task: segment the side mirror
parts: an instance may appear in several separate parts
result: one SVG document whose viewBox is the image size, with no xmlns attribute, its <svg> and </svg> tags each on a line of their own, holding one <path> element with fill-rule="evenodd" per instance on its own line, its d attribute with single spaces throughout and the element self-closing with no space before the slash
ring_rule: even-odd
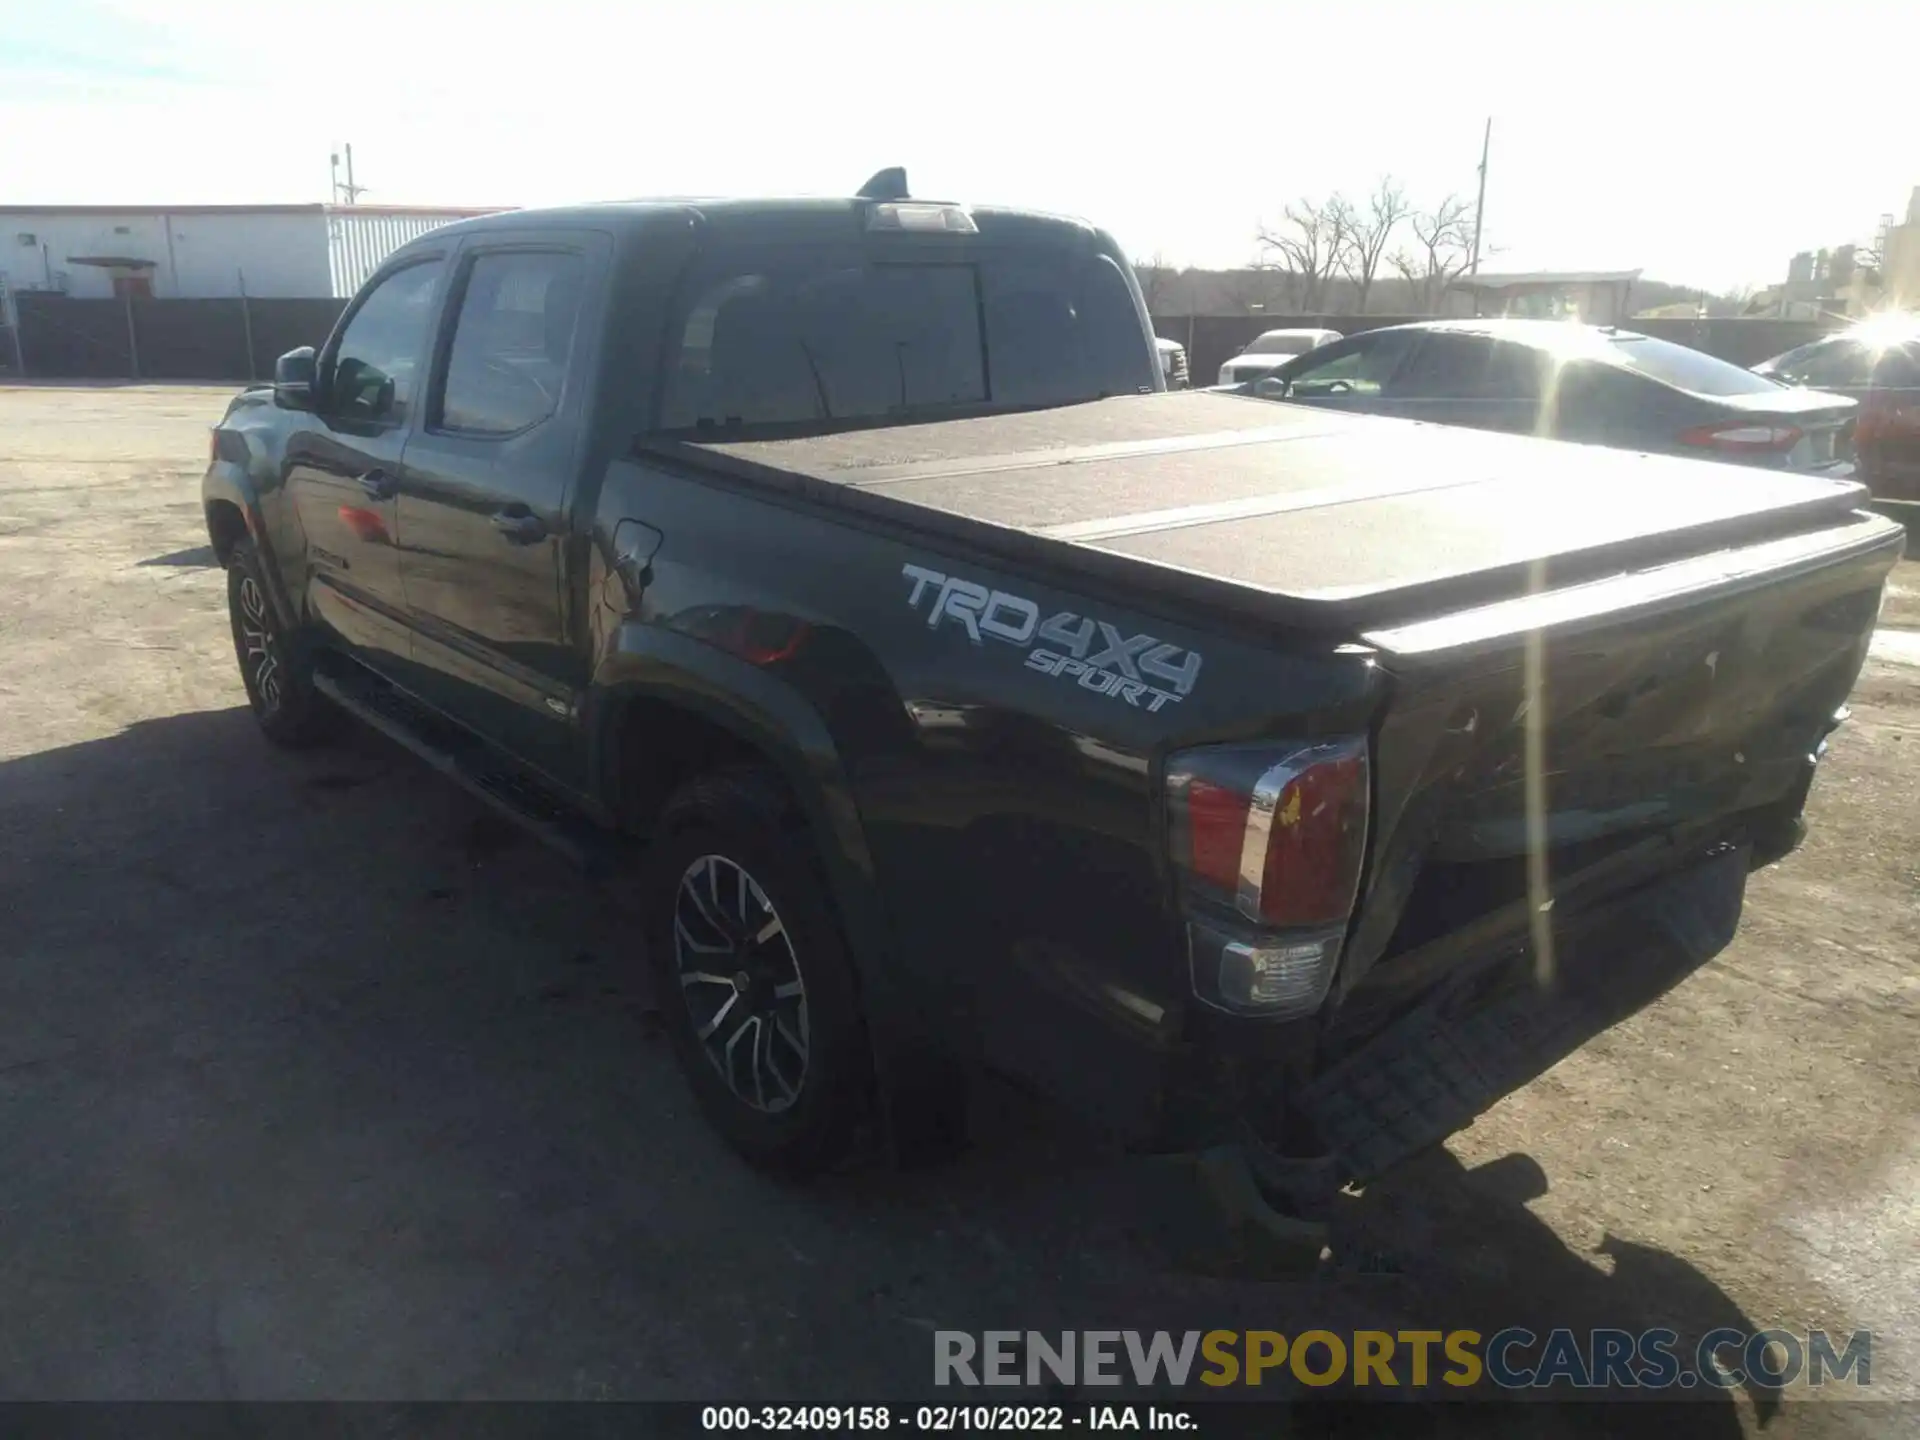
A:
<svg viewBox="0 0 1920 1440">
<path fill-rule="evenodd" d="M 1254 382 L 1253 391 L 1257 397 L 1280 400 L 1287 398 L 1291 389 L 1290 381 L 1271 375 L 1261 377 Z"/>
<path fill-rule="evenodd" d="M 313 410 L 318 399 L 316 387 L 317 363 L 315 348 L 303 346 L 282 355 L 275 362 L 273 388 L 275 405 L 292 410 Z"/>
</svg>

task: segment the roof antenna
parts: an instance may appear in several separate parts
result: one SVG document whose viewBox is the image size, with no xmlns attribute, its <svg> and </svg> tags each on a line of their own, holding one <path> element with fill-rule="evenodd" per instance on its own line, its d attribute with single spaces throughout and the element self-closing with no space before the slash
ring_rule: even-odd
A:
<svg viewBox="0 0 1920 1440">
<path fill-rule="evenodd" d="M 875 173 L 857 192 L 857 198 L 876 201 L 897 201 L 909 198 L 907 178 L 904 168 L 896 166 L 883 169 Z"/>
</svg>

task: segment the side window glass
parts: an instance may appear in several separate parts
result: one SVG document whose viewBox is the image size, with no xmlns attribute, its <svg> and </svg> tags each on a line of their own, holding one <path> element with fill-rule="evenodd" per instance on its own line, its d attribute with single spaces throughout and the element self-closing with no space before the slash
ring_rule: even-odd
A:
<svg viewBox="0 0 1920 1440">
<path fill-rule="evenodd" d="M 1600 438 L 1630 431 L 1636 419 L 1643 421 L 1667 402 L 1658 387 L 1622 366 L 1579 358 L 1561 365 L 1551 390 L 1551 411 L 1554 432 L 1569 438 Z"/>
<path fill-rule="evenodd" d="M 438 424 L 441 428 L 479 435 L 509 435 L 536 425 L 556 413 L 564 385 L 580 304 L 583 270 L 580 256 L 559 251 L 481 254 L 470 266 L 449 352 Z"/>
<path fill-rule="evenodd" d="M 1395 395 L 1415 399 L 1537 399 L 1540 393 L 1539 361 L 1523 347 L 1495 343 L 1483 337 L 1442 333 L 1427 333 L 1406 369 L 1394 384 Z"/>
<path fill-rule="evenodd" d="M 1483 381 L 1485 394 L 1493 398 L 1536 401 L 1542 397 L 1544 377 L 1550 365 L 1542 352 L 1518 344 L 1496 343 L 1491 348 Z"/>
<path fill-rule="evenodd" d="M 1868 384 L 1872 363 L 1872 352 L 1858 342 L 1850 340 L 1835 340 L 1812 347 L 1791 368 L 1783 367 L 1782 379 L 1813 388 L 1825 386 L 1862 387 Z"/>
<path fill-rule="evenodd" d="M 334 354 L 328 383 L 327 412 L 342 418 L 363 421 L 396 422 L 403 420 L 417 390 L 418 371 L 432 314 L 441 261 L 431 260 L 394 272 L 378 283 L 349 321 Z"/>
<path fill-rule="evenodd" d="M 1407 331 L 1387 331 L 1374 335 L 1360 336 L 1315 350 L 1305 362 L 1292 362 L 1285 368 L 1292 395 L 1305 397 L 1343 394 L 1380 395 L 1407 353 L 1412 338 Z"/>
</svg>

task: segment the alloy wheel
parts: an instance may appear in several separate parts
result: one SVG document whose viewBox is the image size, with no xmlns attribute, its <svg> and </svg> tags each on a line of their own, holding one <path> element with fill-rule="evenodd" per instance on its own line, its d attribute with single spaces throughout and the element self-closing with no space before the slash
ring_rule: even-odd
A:
<svg viewBox="0 0 1920 1440">
<path fill-rule="evenodd" d="M 683 873 L 675 895 L 673 925 L 676 966 L 681 989 L 700 1046 L 736 1098 L 756 1110 L 773 1115 L 788 1110 L 800 1097 L 807 1073 L 810 1037 L 806 990 L 793 944 L 782 919 L 762 888 L 744 868 L 726 857 L 709 854 L 695 859 Z"/>
<path fill-rule="evenodd" d="M 239 587 L 241 630 L 244 653 L 241 661 L 250 671 L 263 712 L 272 713 L 279 708 L 282 700 L 280 656 L 271 618 L 263 592 L 252 576 L 242 576 Z"/>
</svg>

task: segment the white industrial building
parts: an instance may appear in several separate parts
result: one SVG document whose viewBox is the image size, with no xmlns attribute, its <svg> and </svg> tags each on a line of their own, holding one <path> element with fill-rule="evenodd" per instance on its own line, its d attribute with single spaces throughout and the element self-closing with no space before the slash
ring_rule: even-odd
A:
<svg viewBox="0 0 1920 1440">
<path fill-rule="evenodd" d="M 490 210 L 370 205 L 337 206 L 316 203 L 245 206 L 204 205 L 171 207 L 71 206 L 0 206 L 0 290 L 61 292 L 76 298 L 151 297 L 161 298 L 276 297 L 346 297 L 393 249 L 433 228 Z"/>
</svg>

